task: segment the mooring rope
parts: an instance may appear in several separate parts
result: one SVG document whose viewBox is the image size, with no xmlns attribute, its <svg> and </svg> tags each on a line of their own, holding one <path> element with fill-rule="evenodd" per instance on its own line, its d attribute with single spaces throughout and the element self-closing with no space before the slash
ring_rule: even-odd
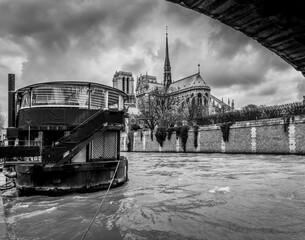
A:
<svg viewBox="0 0 305 240">
<path fill-rule="evenodd" d="M 22 173 L 17 177 L 10 181 L 5 183 L 6 184 L 0 185 L 1 190 L 3 191 L 8 190 L 15 187 L 15 186 L 7 188 L 2 188 L 7 186 L 7 184 L 14 183 L 14 181 L 15 181 L 21 177 L 29 172 L 33 167 L 34 166 L 30 166 L 28 170 L 26 172 Z"/>
<path fill-rule="evenodd" d="M 81 240 L 83 240 L 87 237 L 86 236 L 95 220 L 97 215 L 99 212 L 107 195 L 113 182 L 118 168 L 120 161 L 121 160 L 119 160 L 114 173 L 113 176 L 113 177 L 106 192 L 106 194 L 105 194 L 103 199 L 99 206 L 99 207 L 91 221 L 91 222 L 88 228 L 85 233 L 82 237 Z"/>
</svg>

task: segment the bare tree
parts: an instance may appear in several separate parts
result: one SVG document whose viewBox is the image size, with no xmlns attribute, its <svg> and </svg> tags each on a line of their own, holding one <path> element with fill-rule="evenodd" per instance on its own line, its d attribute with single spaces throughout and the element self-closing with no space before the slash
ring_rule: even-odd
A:
<svg viewBox="0 0 305 240">
<path fill-rule="evenodd" d="M 257 105 L 253 104 L 249 104 L 243 107 L 242 108 L 243 111 L 253 111 L 258 109 L 259 107 Z"/>
<path fill-rule="evenodd" d="M 162 89 L 155 89 L 155 90 L 147 94 L 143 97 L 139 99 L 138 103 L 138 107 L 141 113 L 140 117 L 148 127 L 152 130 L 154 129 L 156 125 L 168 127 L 174 124 L 178 121 L 182 121 L 182 117 L 178 111 L 179 103 L 179 99 Z"/>
<path fill-rule="evenodd" d="M 189 121 L 193 121 L 199 117 L 201 117 L 205 115 L 208 115 L 208 107 L 198 105 L 191 102 L 187 103 L 182 107 L 181 105 L 181 111 L 184 119 Z"/>
<path fill-rule="evenodd" d="M 5 123 L 6 119 L 5 114 L 3 113 L 1 105 L 0 106 L 0 129 L 4 128 Z"/>
</svg>

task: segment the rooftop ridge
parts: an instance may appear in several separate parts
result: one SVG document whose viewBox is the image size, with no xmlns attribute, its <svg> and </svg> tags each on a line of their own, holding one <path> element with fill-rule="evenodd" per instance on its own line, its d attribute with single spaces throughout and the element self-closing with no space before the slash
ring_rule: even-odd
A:
<svg viewBox="0 0 305 240">
<path fill-rule="evenodd" d="M 195 74 L 188 76 L 173 82 L 172 84 L 183 80 L 194 76 L 197 75 L 198 75 L 202 78 L 200 74 L 201 73 L 195 73 Z"/>
<path fill-rule="evenodd" d="M 123 73 L 124 74 L 132 75 L 132 72 L 124 71 L 119 71 L 117 72 L 113 75 L 118 75 Z"/>
</svg>

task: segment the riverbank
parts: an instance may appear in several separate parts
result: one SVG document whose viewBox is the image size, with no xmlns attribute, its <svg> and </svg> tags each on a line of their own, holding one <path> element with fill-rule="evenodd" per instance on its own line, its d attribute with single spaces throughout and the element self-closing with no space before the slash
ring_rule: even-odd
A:
<svg viewBox="0 0 305 240">
<path fill-rule="evenodd" d="M 2 196 L 2 192 L 0 189 L 0 239 L 3 240 L 8 240 L 8 236 L 6 222 L 4 210 L 4 208 Z M 0 185 L 6 184 L 5 183 L 5 176 L 0 171 Z"/>
<path fill-rule="evenodd" d="M 186 152 L 217 153 L 270 154 L 296 154 L 305 155 L 305 149 L 304 143 L 305 139 L 305 116 L 297 116 L 288 120 L 280 118 L 269 119 L 238 122 L 226 126 L 216 125 L 218 124 L 201 126 L 196 129 L 189 126 L 188 137 L 185 146 Z M 181 136 L 177 136 L 176 131 L 172 132 L 171 136 L 167 136 L 161 147 L 155 136 L 155 130 L 152 135 L 149 130 L 140 130 L 121 134 L 121 151 L 144 152 L 184 152 L 184 147 L 181 140 Z"/>
</svg>

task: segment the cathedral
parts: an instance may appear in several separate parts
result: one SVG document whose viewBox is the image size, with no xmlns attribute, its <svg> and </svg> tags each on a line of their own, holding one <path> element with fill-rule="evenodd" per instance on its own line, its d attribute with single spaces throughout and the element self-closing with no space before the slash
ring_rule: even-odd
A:
<svg viewBox="0 0 305 240">
<path fill-rule="evenodd" d="M 134 79 L 131 72 L 120 71 L 115 73 L 113 79 L 113 86 L 123 91 L 128 94 L 128 100 L 125 106 L 130 109 L 136 108 L 137 99 L 144 97 L 147 94 L 157 88 L 166 90 L 170 96 L 179 98 L 180 105 L 180 109 L 188 108 L 194 106 L 202 110 L 201 113 L 204 115 L 209 115 L 222 112 L 233 111 L 234 109 L 234 100 L 230 101 L 227 103 L 211 94 L 211 89 L 204 80 L 200 74 L 200 65 L 198 65 L 198 72 L 189 76 L 173 81 L 171 75 L 171 69 L 168 44 L 168 34 L 166 30 L 165 57 L 163 82 L 159 83 L 156 77 L 147 74 L 141 75 L 137 78 L 136 85 L 134 89 Z"/>
</svg>

